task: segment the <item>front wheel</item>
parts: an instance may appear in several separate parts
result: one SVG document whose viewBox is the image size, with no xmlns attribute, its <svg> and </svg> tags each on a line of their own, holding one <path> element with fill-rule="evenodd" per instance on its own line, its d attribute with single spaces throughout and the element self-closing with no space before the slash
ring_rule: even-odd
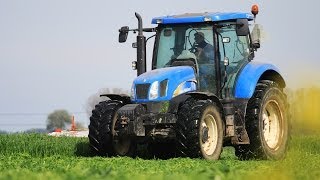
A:
<svg viewBox="0 0 320 180">
<path fill-rule="evenodd" d="M 177 130 L 176 128 L 177 142 L 178 142 L 177 147 L 179 151 L 183 155 L 191 157 L 202 157 L 208 160 L 218 160 L 222 151 L 223 139 L 223 127 L 222 123 L 221 114 L 218 107 L 213 103 L 209 100 L 202 100 L 188 99 L 182 106 L 179 111 L 178 115 Z"/>
<path fill-rule="evenodd" d="M 123 133 L 120 133 L 121 129 L 121 125 L 119 117 L 117 112 L 116 112 L 113 119 L 112 123 L 112 127 L 111 131 L 113 138 L 113 142 L 112 144 L 115 155 L 124 156 L 128 156 L 132 157 L 135 156 L 136 150 L 136 143 L 133 138 Z"/>
<path fill-rule="evenodd" d="M 112 145 L 113 138 L 111 130 L 112 128 L 112 119 L 113 119 L 116 112 L 122 105 L 122 103 L 118 101 L 106 100 L 108 101 L 103 101 L 96 105 L 92 112 L 92 116 L 90 118 L 89 130 L 89 134 L 88 136 L 90 145 L 92 152 L 96 155 L 107 156 L 105 155 L 112 156 L 114 153 Z"/>
</svg>

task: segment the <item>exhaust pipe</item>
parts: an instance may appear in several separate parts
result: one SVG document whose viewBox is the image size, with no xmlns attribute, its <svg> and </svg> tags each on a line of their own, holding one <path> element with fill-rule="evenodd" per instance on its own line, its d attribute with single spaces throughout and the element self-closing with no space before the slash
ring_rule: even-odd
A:
<svg viewBox="0 0 320 180">
<path fill-rule="evenodd" d="M 143 28 L 142 19 L 140 15 L 136 12 L 135 11 L 135 15 L 138 20 L 138 27 L 137 44 L 137 76 L 138 76 L 146 72 L 146 38 L 143 34 Z"/>
</svg>

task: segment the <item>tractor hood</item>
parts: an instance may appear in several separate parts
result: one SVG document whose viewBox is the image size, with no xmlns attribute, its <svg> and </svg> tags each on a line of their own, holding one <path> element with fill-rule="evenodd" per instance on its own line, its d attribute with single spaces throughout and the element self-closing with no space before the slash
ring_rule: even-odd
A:
<svg viewBox="0 0 320 180">
<path fill-rule="evenodd" d="M 132 86 L 131 95 L 132 101 L 137 102 L 162 101 L 166 101 L 169 100 L 173 97 L 188 91 L 192 91 L 196 90 L 196 79 L 193 67 L 185 66 L 178 66 L 176 67 L 170 67 L 153 70 L 142 74 L 135 79 Z"/>
</svg>

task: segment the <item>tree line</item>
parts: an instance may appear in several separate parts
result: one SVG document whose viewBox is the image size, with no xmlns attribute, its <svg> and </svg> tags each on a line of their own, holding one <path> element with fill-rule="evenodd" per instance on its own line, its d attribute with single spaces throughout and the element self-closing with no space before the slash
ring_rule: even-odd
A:
<svg viewBox="0 0 320 180">
<path fill-rule="evenodd" d="M 68 111 L 63 109 L 59 110 L 56 110 L 48 115 L 47 120 L 47 128 L 46 126 L 47 131 L 51 132 L 58 129 L 64 129 L 68 126 L 70 126 L 72 117 Z M 120 88 L 102 88 L 95 93 L 88 97 L 87 101 L 86 102 L 85 109 L 89 119 L 96 104 L 97 104 L 102 101 L 104 101 L 108 99 L 107 97 L 100 97 L 101 94 L 129 94 L 129 92 Z M 75 125 L 77 129 L 82 129 L 86 128 L 81 123 L 77 122 L 76 121 L 76 125 Z"/>
</svg>

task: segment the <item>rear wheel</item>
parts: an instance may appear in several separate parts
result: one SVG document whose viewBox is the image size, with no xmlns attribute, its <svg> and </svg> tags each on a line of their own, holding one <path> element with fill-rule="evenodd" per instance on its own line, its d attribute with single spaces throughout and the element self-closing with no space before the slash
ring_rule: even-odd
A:
<svg viewBox="0 0 320 180">
<path fill-rule="evenodd" d="M 248 133 L 250 140 L 250 145 L 240 145 L 236 146 L 236 155 L 241 159 L 259 158 L 262 159 L 280 159 L 284 157 L 287 149 L 289 137 L 289 123 L 287 109 L 287 103 L 285 94 L 280 89 L 276 83 L 272 81 L 268 81 L 264 80 L 259 82 L 254 93 L 253 97 L 249 100 L 247 109 L 246 120 L 246 129 Z"/>
<path fill-rule="evenodd" d="M 219 159 L 222 150 L 223 140 L 223 128 L 221 116 L 220 112 L 218 107 L 209 100 L 202 100 L 188 99 L 182 106 L 179 111 L 177 125 L 176 129 L 177 141 L 177 147 L 179 151 L 182 155 L 193 157 L 202 157 L 209 160 L 215 160 Z"/>
</svg>

